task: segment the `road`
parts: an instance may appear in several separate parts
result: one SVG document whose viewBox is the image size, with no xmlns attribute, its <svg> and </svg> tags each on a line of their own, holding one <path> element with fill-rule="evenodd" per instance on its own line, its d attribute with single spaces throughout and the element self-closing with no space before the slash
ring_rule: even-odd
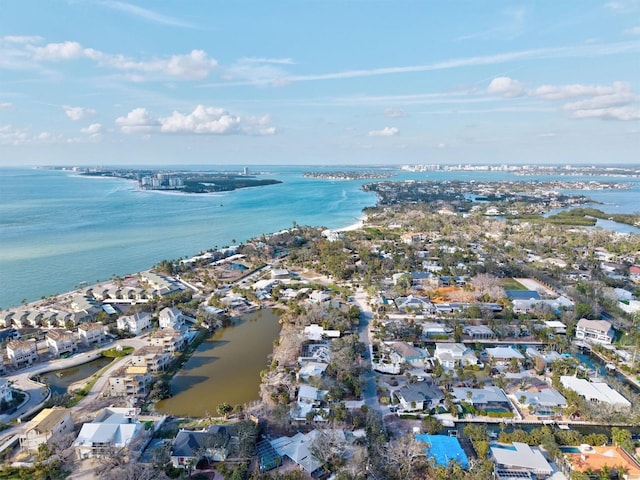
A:
<svg viewBox="0 0 640 480">
<path fill-rule="evenodd" d="M 382 413 L 382 409 L 377 396 L 376 379 L 376 375 L 372 367 L 372 359 L 373 361 L 372 350 L 371 337 L 369 325 L 373 318 L 373 313 L 368 302 L 368 296 L 362 288 L 359 288 L 354 296 L 354 300 L 361 312 L 358 328 L 358 332 L 359 340 L 366 346 L 365 355 L 365 359 L 369 362 L 370 367 L 365 374 L 363 380 L 363 400 L 365 405 Z"/>
</svg>

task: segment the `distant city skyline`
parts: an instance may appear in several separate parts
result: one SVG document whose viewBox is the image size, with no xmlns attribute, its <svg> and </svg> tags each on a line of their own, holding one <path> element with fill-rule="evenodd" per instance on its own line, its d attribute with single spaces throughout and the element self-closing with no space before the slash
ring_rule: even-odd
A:
<svg viewBox="0 0 640 480">
<path fill-rule="evenodd" d="M 640 149 L 640 0 L 561 2 L 451 0 L 446 2 L 371 0 L 250 1 L 238 2 L 209 1 L 28 0 L 3 3 L 0 12 L 0 166 L 65 165 L 294 165 L 511 164 L 638 164 Z"/>
</svg>

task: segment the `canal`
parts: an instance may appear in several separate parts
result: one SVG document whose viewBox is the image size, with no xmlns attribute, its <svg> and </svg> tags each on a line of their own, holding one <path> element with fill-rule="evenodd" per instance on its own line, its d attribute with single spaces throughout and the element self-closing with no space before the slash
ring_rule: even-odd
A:
<svg viewBox="0 0 640 480">
<path fill-rule="evenodd" d="M 33 379 L 49 385 L 51 393 L 61 395 L 67 392 L 69 386 L 77 382 L 88 378 L 113 361 L 113 358 L 104 357 L 100 357 L 86 363 L 64 369 L 54 371 L 39 375 Z"/>
<path fill-rule="evenodd" d="M 200 345 L 182 369 L 171 381 L 172 397 L 157 403 L 156 408 L 160 412 L 179 416 L 200 417 L 209 414 L 215 416 L 218 404 L 227 403 L 232 406 L 259 400 L 260 371 L 268 367 L 268 356 L 272 353 L 274 340 L 278 338 L 280 330 L 278 311 L 267 309 L 251 313 L 236 319 L 234 326 L 218 330 Z"/>
</svg>

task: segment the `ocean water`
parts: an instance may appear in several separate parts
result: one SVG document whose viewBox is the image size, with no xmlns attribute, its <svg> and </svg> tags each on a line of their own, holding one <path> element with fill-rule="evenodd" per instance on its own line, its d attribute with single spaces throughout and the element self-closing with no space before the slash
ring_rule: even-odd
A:
<svg viewBox="0 0 640 480">
<path fill-rule="evenodd" d="M 282 180 L 281 184 L 208 195 L 190 195 L 140 191 L 134 182 L 119 179 L 85 177 L 62 171 L 31 169 L 0 169 L 0 310 L 46 296 L 71 290 L 82 282 L 93 283 L 118 275 L 133 273 L 149 268 L 161 260 L 190 256 L 205 250 L 248 240 L 253 237 L 291 227 L 293 223 L 338 228 L 353 224 L 361 217 L 363 208 L 375 205 L 375 195 L 361 191 L 360 187 L 365 181 L 332 181 L 302 177 L 305 171 L 340 170 L 348 167 L 264 167 L 259 170 L 269 173 L 261 177 Z M 441 180 L 452 179 L 469 180 L 534 179 L 502 173 L 482 172 L 435 172 L 415 173 L 398 171 L 398 176 L 388 180 Z M 588 192 L 605 204 L 599 208 L 613 212 L 636 212 L 639 208 L 640 186 L 636 182 L 630 190 Z M 238 173 L 242 167 L 228 167 Z"/>
</svg>

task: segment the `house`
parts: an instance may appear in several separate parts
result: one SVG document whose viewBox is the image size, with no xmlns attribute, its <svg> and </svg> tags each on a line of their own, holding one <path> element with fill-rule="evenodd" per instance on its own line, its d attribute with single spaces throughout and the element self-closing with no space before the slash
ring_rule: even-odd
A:
<svg viewBox="0 0 640 480">
<path fill-rule="evenodd" d="M 159 327 L 162 329 L 172 329 L 179 330 L 186 323 L 195 324 L 196 320 L 193 318 L 183 314 L 181 310 L 174 308 L 166 307 L 160 311 L 159 316 Z"/>
<path fill-rule="evenodd" d="M 316 324 L 312 324 L 304 327 L 304 335 L 310 340 L 318 341 L 327 338 L 339 338 L 341 334 L 339 330 L 326 330 L 321 326 Z"/>
<path fill-rule="evenodd" d="M 73 431 L 74 425 L 71 416 L 71 410 L 66 408 L 58 407 L 44 409 L 24 426 L 25 427 L 19 437 L 20 448 L 31 453 L 37 453 L 40 445 L 46 443 L 53 437 L 59 437 Z"/>
<path fill-rule="evenodd" d="M 445 339 L 449 337 L 449 334 L 453 332 L 453 328 L 449 327 L 445 324 L 442 323 L 426 322 L 421 324 L 423 335 L 426 339 L 432 338 L 436 338 Z"/>
<path fill-rule="evenodd" d="M 629 267 L 629 279 L 635 283 L 640 283 L 640 266 L 634 265 Z"/>
<path fill-rule="evenodd" d="M 436 408 L 444 402 L 444 396 L 441 390 L 437 387 L 428 382 L 423 381 L 408 384 L 393 392 L 393 394 L 401 404 L 402 410 L 409 411 L 419 411 Z"/>
<path fill-rule="evenodd" d="M 81 343 L 86 346 L 100 345 L 106 340 L 105 327 L 102 323 L 96 322 L 83 322 L 78 327 L 78 336 Z"/>
<path fill-rule="evenodd" d="M 331 300 L 331 295 L 323 291 L 315 290 L 309 295 L 308 300 L 310 303 L 321 304 L 328 302 Z"/>
<path fill-rule="evenodd" d="M 487 410 L 488 408 L 499 409 L 509 412 L 511 409 L 511 404 L 503 390 L 494 386 L 487 386 L 478 389 L 463 387 L 453 387 L 452 392 L 456 403 L 466 402 L 471 404 L 478 410 Z"/>
<path fill-rule="evenodd" d="M 6 349 L 9 362 L 14 365 L 14 367 L 18 368 L 30 365 L 38 359 L 36 343 L 35 340 L 12 340 L 8 342 Z"/>
<path fill-rule="evenodd" d="M 415 347 L 411 344 L 407 342 L 396 341 L 394 342 L 384 342 L 391 350 L 396 358 L 394 363 L 406 363 L 417 366 L 424 366 L 424 361 L 428 356 L 424 350 Z"/>
<path fill-rule="evenodd" d="M 289 279 L 291 275 L 291 274 L 287 269 L 277 268 L 276 268 L 271 270 L 271 278 L 280 280 L 283 279 Z"/>
<path fill-rule="evenodd" d="M 610 475 L 616 471 L 622 475 L 616 477 L 628 480 L 640 480 L 640 463 L 631 455 L 619 446 L 598 446 L 582 445 L 577 447 L 578 452 L 565 453 L 565 458 L 570 471 L 575 471 L 583 473 L 592 473 L 597 475 L 601 473 L 606 469 L 610 472 L 607 476 L 608 479 Z"/>
<path fill-rule="evenodd" d="M 290 416 L 296 420 L 306 420 L 308 415 L 312 412 L 314 412 L 314 420 L 319 421 L 326 420 L 322 413 L 328 414 L 329 410 L 320 406 L 328 393 L 328 391 L 318 389 L 310 385 L 302 384 L 299 388 L 296 405 L 291 410 Z"/>
<path fill-rule="evenodd" d="M 482 340 L 495 338 L 496 336 L 492 329 L 485 325 L 468 325 L 463 328 L 464 333 L 469 336 L 473 340 Z"/>
<path fill-rule="evenodd" d="M 601 382 L 593 382 L 573 376 L 561 376 L 560 381 L 563 387 L 573 390 L 588 401 L 599 403 L 606 403 L 618 408 L 624 408 L 631 407 L 631 403 L 618 392 L 605 383 Z"/>
<path fill-rule="evenodd" d="M 590 320 L 583 318 L 578 321 L 576 326 L 575 339 L 590 343 L 607 344 L 612 344 L 615 334 L 615 332 L 611 323 L 605 320 Z"/>
<path fill-rule="evenodd" d="M 151 271 L 145 271 L 140 274 L 142 281 L 148 284 L 148 296 L 152 297 L 157 296 L 163 296 L 182 291 L 185 287 L 178 281 L 170 277 L 158 274 Z"/>
<path fill-rule="evenodd" d="M 473 351 L 461 343 L 436 343 L 434 358 L 438 360 L 441 366 L 446 369 L 455 368 L 458 364 L 465 366 L 478 364 L 478 360 Z"/>
<path fill-rule="evenodd" d="M 134 353 L 130 358 L 130 365 L 133 367 L 146 367 L 151 374 L 156 374 L 164 370 L 171 362 L 171 357 L 169 353 L 165 352 L 163 347 L 159 346 L 145 346 Z"/>
<path fill-rule="evenodd" d="M 117 320 L 117 329 L 124 332 L 128 332 L 134 335 L 139 335 L 141 332 L 149 327 L 151 320 L 151 314 L 147 312 L 137 312 L 132 315 L 119 317 Z"/>
<path fill-rule="evenodd" d="M 317 362 L 306 362 L 300 369 L 297 374 L 298 378 L 308 383 L 311 379 L 323 377 L 327 368 L 329 364 Z"/>
<path fill-rule="evenodd" d="M 52 355 L 59 357 L 64 354 L 74 354 L 78 349 L 75 336 L 71 331 L 52 330 L 46 334 L 45 338 L 47 346 Z"/>
<path fill-rule="evenodd" d="M 298 358 L 298 365 L 308 361 L 315 361 L 323 363 L 329 363 L 331 358 L 331 351 L 330 344 L 325 341 L 320 342 L 306 343 L 302 345 L 300 355 Z"/>
<path fill-rule="evenodd" d="M 171 355 L 175 355 L 184 349 L 187 343 L 186 338 L 180 331 L 171 329 L 162 329 L 150 334 L 147 338 L 149 346 L 155 346 L 162 347 L 164 351 Z"/>
<path fill-rule="evenodd" d="M 213 425 L 207 430 L 196 431 L 186 430 L 180 430 L 173 442 L 171 454 L 171 463 L 176 468 L 186 468 L 196 465 L 200 459 L 205 458 L 210 461 L 225 461 L 229 455 L 230 449 L 230 442 L 232 437 L 229 426 L 219 425 Z"/>
<path fill-rule="evenodd" d="M 144 425 L 138 421 L 138 409 L 126 408 L 107 407 L 91 423 L 84 423 L 74 444 L 77 459 L 81 460 L 94 457 L 113 456 L 114 450 L 125 449 L 137 449 L 138 440 L 143 438 L 145 430 Z"/>
<path fill-rule="evenodd" d="M 541 298 L 540 294 L 534 290 L 505 290 L 505 294 L 509 300 L 540 300 Z"/>
<path fill-rule="evenodd" d="M 530 446 L 524 443 L 514 442 L 511 444 L 503 444 L 497 443 L 490 446 L 491 456 L 496 469 L 502 471 L 503 479 L 507 471 L 533 474 L 537 478 L 545 478 L 549 476 L 553 473 L 553 469 L 541 452 L 539 448 Z M 516 474 L 512 476 L 518 478 Z"/>
<path fill-rule="evenodd" d="M 100 303 L 93 298 L 87 295 L 77 295 L 73 297 L 71 304 L 71 308 L 73 312 L 79 314 L 75 319 L 89 319 L 94 316 L 98 314 L 101 310 Z"/>
<path fill-rule="evenodd" d="M 287 457 L 296 464 L 308 474 L 316 478 L 320 477 L 323 470 L 322 462 L 312 454 L 316 440 L 322 433 L 318 430 L 313 430 L 306 434 L 298 433 L 292 437 L 283 436 L 270 441 L 273 448 L 281 457 Z"/>
<path fill-rule="evenodd" d="M 13 393 L 10 382 L 4 378 L 0 378 L 0 402 L 10 403 L 13 399 Z"/>
<path fill-rule="evenodd" d="M 513 398 L 523 407 L 528 407 L 534 415 L 545 416 L 554 415 L 558 409 L 564 409 L 567 405 L 565 397 L 553 388 L 545 388 L 535 391 L 525 391 L 519 390 L 512 393 Z"/>
<path fill-rule="evenodd" d="M 490 360 L 494 362 L 497 365 L 505 366 L 510 364 L 514 359 L 519 362 L 524 361 L 524 356 L 517 350 L 513 348 L 509 347 L 496 347 L 494 348 L 486 348 L 485 350 Z"/>
<path fill-rule="evenodd" d="M 448 467 L 453 462 L 458 463 L 464 470 L 470 467 L 468 458 L 465 452 L 462 448 L 459 441 L 456 437 L 445 435 L 437 435 L 419 434 L 415 436 L 415 439 L 428 445 L 425 451 L 427 458 L 434 461 L 437 466 Z"/>
<path fill-rule="evenodd" d="M 436 309 L 435 305 L 431 301 L 421 298 L 410 295 L 407 297 L 400 297 L 394 300 L 396 307 L 399 311 L 406 312 L 435 313 Z"/>
<path fill-rule="evenodd" d="M 109 396 L 130 396 L 140 398 L 144 398 L 149 392 L 149 388 L 151 381 L 150 373 L 146 366 L 124 366 L 112 374 L 109 378 Z"/>
</svg>

